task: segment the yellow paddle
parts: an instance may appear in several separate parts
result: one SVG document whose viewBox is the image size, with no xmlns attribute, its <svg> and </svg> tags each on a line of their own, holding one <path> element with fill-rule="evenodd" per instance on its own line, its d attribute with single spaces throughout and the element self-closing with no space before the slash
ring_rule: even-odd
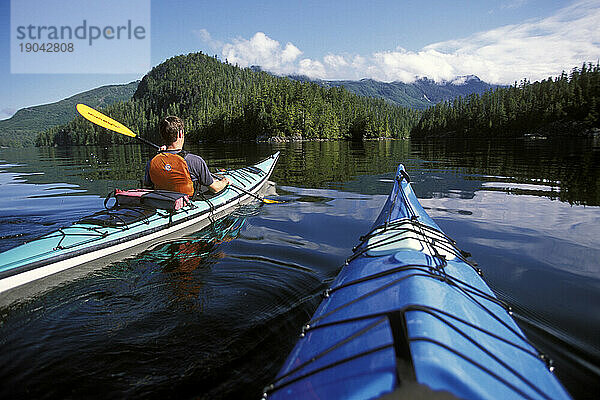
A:
<svg viewBox="0 0 600 400">
<path fill-rule="evenodd" d="M 136 138 L 142 142 L 155 148 L 160 150 L 160 146 L 157 145 L 140 137 L 128 128 L 119 122 L 82 103 L 76 105 L 76 109 L 84 118 L 97 125 L 118 133 L 131 137 Z M 283 202 L 263 198 L 248 191 L 236 185 L 230 183 L 230 186 L 268 204 L 275 203 L 281 203 Z"/>
<path fill-rule="evenodd" d="M 137 135 L 128 128 L 119 122 L 82 103 L 75 105 L 77 110 L 84 118 L 97 125 L 121 134 L 131 137 L 136 138 L 142 142 L 151 146 L 159 150 L 159 146 L 144 139 Z"/>
</svg>

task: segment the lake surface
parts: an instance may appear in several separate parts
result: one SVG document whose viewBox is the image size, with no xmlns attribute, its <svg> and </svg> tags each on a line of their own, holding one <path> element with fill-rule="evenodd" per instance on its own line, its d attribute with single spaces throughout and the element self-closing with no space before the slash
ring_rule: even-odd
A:
<svg viewBox="0 0 600 400">
<path fill-rule="evenodd" d="M 434 141 L 317 142 L 280 144 L 235 144 L 189 147 L 208 161 L 209 166 L 233 168 L 253 163 L 279 149 L 283 154 L 272 178 L 281 204 L 247 206 L 209 228 L 70 281 L 37 296 L 0 309 L 0 398 L 204 398 L 257 399 L 276 373 L 299 336 L 301 324 L 308 320 L 320 301 L 320 292 L 329 285 L 360 236 L 368 231 L 386 199 L 397 164 L 404 163 L 412 179 L 415 192 L 428 212 L 462 249 L 472 253 L 493 291 L 514 308 L 516 320 L 537 347 L 554 358 L 557 375 L 576 399 L 595 398 L 600 391 L 600 143 L 589 140 L 539 140 L 485 141 L 451 139 Z M 109 148 L 85 147 L 69 148 L 0 149 L 0 252 L 70 223 L 102 207 L 104 196 L 115 188 L 137 187 L 150 151 L 134 145 Z"/>
</svg>

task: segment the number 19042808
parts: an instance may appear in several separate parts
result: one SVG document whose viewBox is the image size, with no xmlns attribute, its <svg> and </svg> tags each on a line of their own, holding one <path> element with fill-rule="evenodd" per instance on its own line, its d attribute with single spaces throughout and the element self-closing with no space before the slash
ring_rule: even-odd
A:
<svg viewBox="0 0 600 400">
<path fill-rule="evenodd" d="M 74 52 L 74 44 L 72 43 L 47 42 L 43 43 L 39 43 L 35 42 L 31 43 L 27 42 L 28 43 L 19 43 L 20 51 L 23 52 L 41 52 L 52 53 L 57 52 Z"/>
</svg>

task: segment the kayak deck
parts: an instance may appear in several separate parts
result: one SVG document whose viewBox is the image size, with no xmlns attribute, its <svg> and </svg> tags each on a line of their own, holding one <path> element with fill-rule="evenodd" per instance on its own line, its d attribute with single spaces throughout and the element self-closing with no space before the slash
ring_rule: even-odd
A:
<svg viewBox="0 0 600 400">
<path fill-rule="evenodd" d="M 518 398 L 532 399 L 569 398 L 567 393 L 549 370 L 550 364 L 529 342 L 509 314 L 509 308 L 497 298 L 481 278 L 479 270 L 426 213 L 414 195 L 404 168 L 400 165 L 394 188 L 372 230 L 364 236 L 330 288 L 323 293 L 324 299 L 311 319 L 303 328 L 300 339 L 272 384 L 265 389 L 265 397 L 272 399 L 318 398 L 329 399 L 366 399 L 375 398 L 415 381 L 435 391 L 447 391 L 460 398 L 477 399 Z"/>
<path fill-rule="evenodd" d="M 239 205 L 255 199 L 247 193 L 258 193 L 270 177 L 280 154 L 277 153 L 253 166 L 222 172 L 233 184 L 216 195 L 209 198 L 195 200 L 174 212 L 155 209 L 150 210 L 138 207 L 124 208 L 119 209 L 130 216 L 114 214 L 109 211 L 104 211 L 106 217 L 101 217 L 98 213 L 84 218 L 72 225 L 46 235 L 0 254 L 0 302 L 5 302 L 2 298 L 5 292 L 25 284 L 86 263 L 93 263 L 100 266 L 113 261 L 120 252 L 130 255 L 140 251 L 166 236 L 179 234 L 186 229 L 198 229 L 227 214 Z M 99 261 L 105 259 L 104 263 Z"/>
</svg>

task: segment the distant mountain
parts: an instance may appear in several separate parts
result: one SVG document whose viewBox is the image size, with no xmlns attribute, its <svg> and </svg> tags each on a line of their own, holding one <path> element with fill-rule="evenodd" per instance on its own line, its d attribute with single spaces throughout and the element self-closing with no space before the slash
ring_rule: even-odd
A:
<svg viewBox="0 0 600 400">
<path fill-rule="evenodd" d="M 339 81 L 314 80 L 305 76 L 291 75 L 290 79 L 306 82 L 313 82 L 326 87 L 338 87 L 342 86 L 348 90 L 362 96 L 382 98 L 392 104 L 421 110 L 440 102 L 453 99 L 459 96 L 466 96 L 473 93 L 480 94 L 488 90 L 499 87 L 499 85 L 494 85 L 484 82 L 474 75 L 460 76 L 451 81 L 446 81 L 437 83 L 430 79 L 422 78 L 412 83 L 394 82 L 389 83 L 377 81 L 372 79 L 362 79 L 358 81 L 343 80 Z"/>
<path fill-rule="evenodd" d="M 135 81 L 127 84 L 104 86 L 80 93 L 57 102 L 24 108 L 17 111 L 11 118 L 0 121 L 0 146 L 16 147 L 33 145 L 37 133 L 51 127 L 67 123 L 77 115 L 75 105 L 80 102 L 95 108 L 102 108 L 115 103 L 130 100 L 138 87 L 139 81 Z"/>
</svg>

